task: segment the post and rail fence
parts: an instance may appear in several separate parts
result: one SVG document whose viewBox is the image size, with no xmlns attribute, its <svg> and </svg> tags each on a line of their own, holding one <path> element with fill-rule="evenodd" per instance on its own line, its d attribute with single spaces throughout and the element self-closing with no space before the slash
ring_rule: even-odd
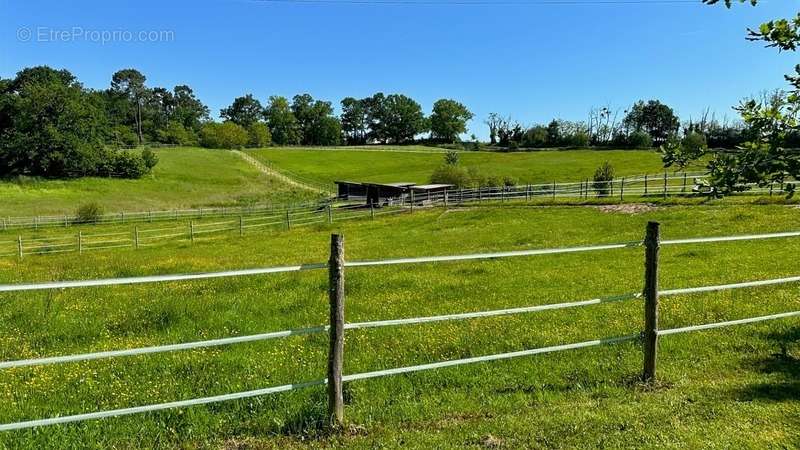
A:
<svg viewBox="0 0 800 450">
<path fill-rule="evenodd" d="M 664 246 L 773 239 L 800 238 L 800 231 L 765 234 L 661 240 L 659 223 L 649 222 L 643 241 L 583 246 L 443 256 L 433 256 L 364 261 L 346 261 L 344 239 L 341 235 L 331 235 L 330 259 L 327 263 L 261 268 L 209 273 L 179 274 L 103 279 L 0 285 L 0 293 L 110 286 L 117 286 L 263 275 L 328 269 L 328 292 L 330 314 L 328 324 L 313 327 L 166 345 L 6 361 L 0 362 L 0 370 L 196 349 L 285 338 L 291 336 L 329 333 L 327 374 L 326 378 L 227 394 L 110 410 L 0 424 L 0 432 L 122 416 L 237 400 L 326 385 L 328 394 L 328 424 L 337 430 L 345 424 L 343 393 L 343 384 L 363 380 L 417 372 L 633 341 L 642 343 L 644 360 L 641 378 L 647 383 L 657 380 L 658 339 L 662 336 L 754 323 L 800 316 L 800 311 L 796 311 L 661 330 L 658 325 L 659 297 L 694 294 L 795 283 L 800 283 L 800 276 L 665 290 L 659 288 L 659 249 Z M 640 292 L 555 304 L 542 304 L 516 308 L 352 323 L 346 322 L 345 307 L 346 270 L 379 266 L 489 260 L 559 254 L 591 252 L 642 247 L 645 255 L 644 289 Z M 360 373 L 348 374 L 344 371 L 345 348 L 345 332 L 349 330 L 400 326 L 526 314 L 643 299 L 644 320 L 642 331 L 621 336 L 597 338 L 593 340 L 395 368 Z"/>
<path fill-rule="evenodd" d="M 361 198 L 338 204 L 328 201 L 295 206 L 283 209 L 263 208 L 228 209 L 224 208 L 140 213 L 126 213 L 111 216 L 118 219 L 100 222 L 112 224 L 134 223 L 132 230 L 93 233 L 89 230 L 70 233 L 28 237 L 17 235 L 13 241 L 0 235 L 0 257 L 23 257 L 29 254 L 55 254 L 69 252 L 85 253 L 96 250 L 127 248 L 139 249 L 177 241 L 195 242 L 235 236 L 242 237 L 248 232 L 256 230 L 291 230 L 302 226 L 362 218 L 372 218 L 406 211 L 412 213 L 419 207 L 455 207 L 465 204 L 503 204 L 512 200 L 530 202 L 536 199 L 544 200 L 605 198 L 620 202 L 633 195 L 638 199 L 653 197 L 659 198 L 671 195 L 693 195 L 694 188 L 685 186 L 689 175 L 685 174 L 676 176 L 663 176 L 663 185 L 653 189 L 650 176 L 624 178 L 616 182 L 592 182 L 588 180 L 577 183 L 547 184 L 446 190 L 417 197 L 413 191 L 399 197 L 385 200 L 380 204 L 353 203 Z M 187 222 L 147 229 L 136 224 L 138 220 L 151 223 L 165 218 L 174 221 L 184 218 Z M 790 188 L 787 181 L 772 193 L 784 193 Z M 769 193 L 768 187 L 753 187 L 752 193 Z M 36 220 L 37 229 L 47 223 L 40 218 Z M 223 220 L 208 223 L 202 220 L 218 217 Z M 7 230 L 9 222 L 3 222 Z"/>
<path fill-rule="evenodd" d="M 492 201 L 548 199 L 553 200 L 581 200 L 598 199 L 611 201 L 617 199 L 623 202 L 627 199 L 642 200 L 680 196 L 705 196 L 713 194 L 702 182 L 707 175 L 699 172 L 691 173 L 686 172 L 669 174 L 665 172 L 662 176 L 647 175 L 626 177 L 609 181 L 594 181 L 587 179 L 577 182 L 553 182 L 538 184 L 455 189 L 445 193 L 438 192 L 412 201 L 409 193 L 398 200 L 402 204 L 445 204 L 448 197 L 455 203 Z M 71 214 L 53 215 L 42 215 L 30 217 L 0 217 L 0 231 L 61 227 L 66 228 L 77 225 L 147 223 L 210 218 L 245 217 L 275 214 L 283 214 L 288 211 L 322 210 L 329 206 L 335 206 L 339 198 L 331 197 L 320 200 L 294 204 L 289 203 L 260 206 L 203 207 L 188 209 L 125 211 L 103 214 L 93 220 L 83 221 Z M 761 186 L 754 184 L 743 187 L 747 189 L 732 195 L 784 195 L 793 190 L 800 182 L 792 180 Z"/>
</svg>

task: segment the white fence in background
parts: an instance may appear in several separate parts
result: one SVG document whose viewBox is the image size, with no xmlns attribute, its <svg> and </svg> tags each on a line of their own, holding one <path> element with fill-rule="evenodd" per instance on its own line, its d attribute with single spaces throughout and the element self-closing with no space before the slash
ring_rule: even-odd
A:
<svg viewBox="0 0 800 450">
<path fill-rule="evenodd" d="M 104 233 L 84 232 L 27 236 L 19 235 L 14 239 L 0 235 L 0 257 L 19 257 L 36 254 L 80 253 L 107 249 L 151 247 L 173 242 L 193 242 L 239 236 L 258 230 L 292 229 L 296 227 L 407 212 L 413 213 L 415 208 L 424 207 L 527 201 L 527 202 L 569 199 L 624 201 L 633 198 L 639 201 L 651 198 L 698 195 L 693 174 L 685 173 L 677 176 L 645 176 L 621 179 L 606 183 L 589 182 L 534 184 L 517 186 L 458 189 L 421 194 L 409 193 L 371 205 L 352 203 L 366 200 L 360 197 L 351 197 L 350 202 L 335 204 L 329 201 L 279 209 L 271 208 L 219 208 L 131 213 L 104 217 L 100 222 L 106 224 L 117 224 L 165 221 L 180 222 L 171 226 L 166 222 L 155 228 L 134 224 L 129 230 Z M 779 185 L 753 186 L 743 194 L 770 195 L 784 195 L 795 182 L 787 182 Z M 44 227 L 43 222 L 34 219 L 34 228 Z M 70 226 L 69 218 L 62 219 L 62 226 Z M 213 218 L 222 219 L 214 222 L 202 221 Z M 9 222 L 3 222 L 7 229 Z"/>
<path fill-rule="evenodd" d="M 577 182 L 558 182 L 498 187 L 487 187 L 468 189 L 455 189 L 449 192 L 449 196 L 458 202 L 524 199 L 586 199 L 597 198 L 609 200 L 637 198 L 641 199 L 674 196 L 707 195 L 702 189 L 696 189 L 697 183 L 706 177 L 703 173 L 680 172 L 671 174 L 645 175 L 619 178 L 611 182 L 599 183 L 588 180 Z M 258 206 L 208 207 L 201 208 L 121 212 L 104 214 L 91 223 L 107 224 L 145 223 L 245 216 L 257 216 L 312 209 L 320 209 L 332 204 L 336 199 L 331 198 L 318 201 L 290 204 Z M 49 227 L 68 227 L 82 224 L 74 215 L 65 214 L 27 217 L 0 217 L 0 231 L 19 229 L 37 229 Z M 792 180 L 782 183 L 773 183 L 765 186 L 749 185 L 748 190 L 733 195 L 782 195 L 786 193 L 790 185 L 795 186 L 800 183 Z M 297 178 L 299 182 L 331 192 L 330 186 L 304 179 L 280 169 L 273 169 L 291 178 Z M 441 193 L 418 196 L 417 201 L 443 202 L 444 197 Z M 410 200 L 410 194 L 399 199 L 406 205 Z"/>
<path fill-rule="evenodd" d="M 331 317 L 330 324 L 307 328 L 175 344 L 0 362 L 0 370 L 57 364 L 221 346 L 283 338 L 290 336 L 329 333 L 331 342 L 327 377 L 314 380 L 247 391 L 141 406 L 63 416 L 54 411 L 54 417 L 0 424 L 0 431 L 22 430 L 37 427 L 136 414 L 236 400 L 328 384 L 330 417 L 332 426 L 341 426 L 343 410 L 341 395 L 342 383 L 416 372 L 633 341 L 644 341 L 644 381 L 655 380 L 656 349 L 659 337 L 670 335 L 800 316 L 800 310 L 714 323 L 694 325 L 662 330 L 658 328 L 658 296 L 677 296 L 800 282 L 800 276 L 718 285 L 662 290 L 658 289 L 658 253 L 661 246 L 793 238 L 800 237 L 800 231 L 754 235 L 660 240 L 658 223 L 649 223 L 647 238 L 643 241 L 589 246 L 447 256 L 436 256 L 370 261 L 344 262 L 343 241 L 340 236 L 332 235 L 331 258 L 328 264 L 323 263 L 209 273 L 183 274 L 26 284 L 0 285 L 0 293 L 168 282 L 183 282 L 193 280 L 247 276 L 329 269 Z M 348 324 L 344 320 L 344 273 L 346 268 L 355 269 L 387 265 L 455 262 L 620 249 L 644 246 L 646 273 L 643 293 L 628 293 L 615 296 L 555 304 L 536 305 L 527 307 L 424 317 L 394 319 Z M 626 335 L 552 346 L 353 374 L 342 374 L 343 340 L 345 330 L 409 325 L 445 321 L 468 320 L 588 306 L 644 299 L 645 330 Z"/>
</svg>

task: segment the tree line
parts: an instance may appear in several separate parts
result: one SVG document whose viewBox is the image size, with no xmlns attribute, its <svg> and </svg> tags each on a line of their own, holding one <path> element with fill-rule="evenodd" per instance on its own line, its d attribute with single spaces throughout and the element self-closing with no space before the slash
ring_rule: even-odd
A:
<svg viewBox="0 0 800 450">
<path fill-rule="evenodd" d="M 426 117 L 420 104 L 410 97 L 400 94 L 378 94 L 360 99 L 348 97 L 341 101 L 341 115 L 336 117 L 332 102 L 314 99 L 310 94 L 297 94 L 290 100 L 281 96 L 270 96 L 265 106 L 251 94 L 236 98 L 231 105 L 222 109 L 219 115 L 224 122 L 206 124 L 200 132 L 199 142 L 204 146 L 231 148 L 243 146 L 259 147 L 269 145 L 304 145 L 313 146 L 362 145 L 370 143 L 395 144 L 414 143 L 421 134 L 430 133 L 430 140 L 439 143 L 454 143 L 467 129 L 467 123 L 474 115 L 462 104 L 452 99 L 441 99 L 435 102 L 430 115 Z"/>
<path fill-rule="evenodd" d="M 707 147 L 732 149 L 754 138 L 754 131 L 743 122 L 719 121 L 708 109 L 697 119 L 691 119 L 682 122 L 671 107 L 656 99 L 646 101 L 640 100 L 624 111 L 615 110 L 608 106 L 590 109 L 588 121 L 574 121 L 554 119 L 545 124 L 535 124 L 526 128 L 519 122 L 492 112 L 484 122 L 489 129 L 490 144 L 505 150 L 548 148 L 580 148 L 593 147 L 623 149 L 649 149 L 679 142 L 686 138 L 693 140 L 702 139 Z"/>
</svg>

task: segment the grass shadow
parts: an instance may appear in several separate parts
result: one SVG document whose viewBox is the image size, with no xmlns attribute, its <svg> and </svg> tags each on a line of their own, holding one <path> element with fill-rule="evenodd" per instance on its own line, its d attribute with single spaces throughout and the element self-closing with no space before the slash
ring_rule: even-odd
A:
<svg viewBox="0 0 800 450">
<path fill-rule="evenodd" d="M 780 402 L 785 401 L 800 400 L 800 358 L 795 357 L 792 353 L 792 349 L 800 344 L 800 326 L 796 326 L 779 331 L 763 333 L 763 337 L 775 343 L 778 347 L 779 351 L 765 358 L 749 362 L 750 368 L 764 374 L 776 377 L 776 382 L 754 384 L 734 392 L 735 396 L 743 401 L 763 400 Z"/>
</svg>

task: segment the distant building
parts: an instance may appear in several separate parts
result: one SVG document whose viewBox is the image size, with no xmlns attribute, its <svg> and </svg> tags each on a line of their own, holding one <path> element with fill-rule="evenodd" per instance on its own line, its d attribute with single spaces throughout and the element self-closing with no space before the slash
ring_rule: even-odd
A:
<svg viewBox="0 0 800 450">
<path fill-rule="evenodd" d="M 420 204 L 442 195 L 446 191 L 455 187 L 448 184 L 436 184 L 418 185 L 406 182 L 384 183 L 341 181 L 336 181 L 338 198 L 345 200 L 365 200 L 367 205 L 380 206 L 404 201 L 404 199 L 414 197 L 416 203 Z"/>
</svg>

